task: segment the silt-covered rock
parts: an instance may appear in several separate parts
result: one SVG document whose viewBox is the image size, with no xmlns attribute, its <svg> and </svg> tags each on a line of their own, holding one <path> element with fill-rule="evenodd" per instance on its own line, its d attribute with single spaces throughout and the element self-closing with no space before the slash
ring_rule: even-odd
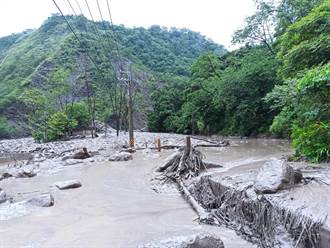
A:
<svg viewBox="0 0 330 248">
<path fill-rule="evenodd" d="M 206 233 L 200 233 L 202 234 L 197 234 L 189 236 L 175 237 L 160 241 L 147 244 L 138 247 L 141 248 L 224 248 L 224 245 L 221 239 L 210 234 Z"/>
<path fill-rule="evenodd" d="M 46 194 L 41 194 L 30 199 L 26 201 L 26 203 L 34 206 L 41 207 L 49 207 L 54 205 L 54 199 L 52 195 L 48 193 L 44 193 Z"/>
<path fill-rule="evenodd" d="M 117 153 L 113 155 L 109 158 L 109 161 L 128 161 L 133 159 L 133 157 L 131 153 L 125 152 L 119 152 L 121 153 Z"/>
<path fill-rule="evenodd" d="M 273 159 L 265 163 L 259 170 L 254 186 L 254 190 L 258 193 L 275 193 L 282 189 L 287 189 L 293 187 L 295 183 L 299 183 L 299 177 L 301 180 L 302 176 L 300 172 L 296 171 L 284 161 L 282 160 Z"/>
</svg>

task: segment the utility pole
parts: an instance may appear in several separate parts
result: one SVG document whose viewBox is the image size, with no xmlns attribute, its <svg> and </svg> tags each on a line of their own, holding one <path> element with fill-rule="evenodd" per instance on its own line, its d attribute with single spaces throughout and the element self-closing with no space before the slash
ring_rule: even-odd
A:
<svg viewBox="0 0 330 248">
<path fill-rule="evenodd" d="M 133 110 L 132 87 L 132 79 L 130 69 L 129 69 L 124 73 L 121 69 L 121 74 L 124 74 L 121 78 L 127 87 L 127 93 L 128 97 L 127 102 L 128 118 L 129 132 L 129 146 L 130 148 L 134 148 L 135 143 L 134 136 L 133 114 Z"/>
<path fill-rule="evenodd" d="M 132 80 L 130 70 L 128 73 L 128 115 L 129 133 L 129 146 L 130 148 L 134 148 L 134 142 L 135 144 L 134 137 L 134 133 L 133 116 L 133 108 L 132 91 Z"/>
</svg>

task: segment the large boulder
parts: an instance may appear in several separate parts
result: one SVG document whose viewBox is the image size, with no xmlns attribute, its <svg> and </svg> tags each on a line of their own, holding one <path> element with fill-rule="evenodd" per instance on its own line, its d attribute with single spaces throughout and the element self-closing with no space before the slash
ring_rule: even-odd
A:
<svg viewBox="0 0 330 248">
<path fill-rule="evenodd" d="M 110 156 L 109 161 L 128 161 L 133 159 L 133 157 L 131 153 L 125 152 L 119 152 L 121 153 L 112 154 L 114 155 Z"/>
<path fill-rule="evenodd" d="M 7 201 L 7 196 L 5 192 L 0 188 L 0 204 Z"/>
<path fill-rule="evenodd" d="M 26 201 L 26 203 L 34 206 L 41 207 L 50 207 L 54 205 L 54 200 L 53 196 L 49 193 L 44 193 L 46 194 L 41 194 L 34 197 Z"/>
<path fill-rule="evenodd" d="M 139 248 L 224 248 L 224 245 L 221 239 L 210 234 L 204 233 L 183 237 L 175 237 L 157 242 L 155 242 L 139 246 Z"/>
<path fill-rule="evenodd" d="M 20 178 L 28 178 L 33 177 L 37 175 L 36 170 L 36 168 L 32 165 L 28 165 L 23 167 L 19 169 L 18 169 L 14 175 L 15 177 Z"/>
<path fill-rule="evenodd" d="M 7 171 L 6 171 L 0 176 L 0 180 L 3 179 L 11 177 L 22 178 L 28 178 L 33 177 L 37 175 L 37 166 L 32 164 L 28 164 L 30 165 L 21 165 L 17 166 L 9 167 Z"/>
<path fill-rule="evenodd" d="M 275 193 L 282 189 L 287 189 L 293 187 L 295 183 L 297 183 L 301 180 L 302 176 L 299 171 L 295 171 L 292 167 L 288 165 L 286 161 L 274 159 L 267 162 L 261 167 L 259 171 L 254 185 L 254 189 L 256 193 Z"/>
<path fill-rule="evenodd" d="M 70 180 L 66 181 L 56 182 L 54 185 L 61 190 L 72 189 L 81 187 L 83 185 L 79 182 L 81 181 L 75 180 Z"/>
</svg>

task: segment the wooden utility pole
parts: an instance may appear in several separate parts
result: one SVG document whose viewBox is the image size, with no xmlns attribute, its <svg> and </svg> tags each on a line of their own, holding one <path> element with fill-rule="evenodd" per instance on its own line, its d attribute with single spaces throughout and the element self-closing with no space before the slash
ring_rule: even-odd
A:
<svg viewBox="0 0 330 248">
<path fill-rule="evenodd" d="M 161 152 L 161 141 L 159 137 L 157 140 L 157 146 L 158 152 Z"/>
<path fill-rule="evenodd" d="M 129 133 L 129 146 L 130 148 L 134 148 L 134 133 L 133 116 L 133 108 L 132 91 L 132 84 L 131 75 L 129 71 L 128 76 L 128 115 Z"/>
<path fill-rule="evenodd" d="M 188 135 L 186 138 L 186 149 L 187 153 L 190 153 L 192 148 L 191 139 L 190 135 L 189 137 Z"/>
</svg>

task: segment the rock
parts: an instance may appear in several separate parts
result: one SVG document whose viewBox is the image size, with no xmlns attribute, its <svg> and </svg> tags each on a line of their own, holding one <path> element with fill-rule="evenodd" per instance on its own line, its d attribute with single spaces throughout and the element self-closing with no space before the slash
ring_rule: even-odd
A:
<svg viewBox="0 0 330 248">
<path fill-rule="evenodd" d="M 217 168 L 221 168 L 224 166 L 215 162 L 207 161 L 203 161 L 205 166 L 207 169 Z"/>
<path fill-rule="evenodd" d="M 26 201 L 26 203 L 34 206 L 41 207 L 49 207 L 54 205 L 54 199 L 52 195 L 48 193 L 46 193 L 34 197 Z"/>
<path fill-rule="evenodd" d="M 191 240 L 192 242 L 183 247 L 191 248 L 224 248 L 224 245 L 221 239 L 211 236 L 213 235 L 207 234 L 199 234 L 201 235 L 197 235 Z"/>
<path fill-rule="evenodd" d="M 37 175 L 36 171 L 36 167 L 33 165 L 22 165 L 24 166 L 16 167 L 12 167 L 10 168 L 0 176 L 0 180 L 11 177 L 22 178 L 28 178 L 33 177 Z"/>
<path fill-rule="evenodd" d="M 61 190 L 70 189 L 78 188 L 82 186 L 82 184 L 77 180 L 70 180 L 66 181 L 56 182 L 54 185 Z"/>
<path fill-rule="evenodd" d="M 303 176 L 301 170 L 297 169 L 299 170 L 295 170 L 294 173 L 295 182 L 293 183 L 297 184 L 302 182 Z"/>
<path fill-rule="evenodd" d="M 89 158 L 92 156 L 88 153 L 87 148 L 83 148 L 83 151 L 78 152 L 71 157 L 74 159 L 84 159 Z"/>
<path fill-rule="evenodd" d="M 278 160 L 274 159 L 267 162 L 261 167 L 259 171 L 254 185 L 254 189 L 256 193 L 275 193 L 282 189 L 286 189 L 290 188 L 299 180 L 298 176 L 302 174 L 298 172 L 295 173 L 294 169 L 290 166 L 283 160 Z"/>
<path fill-rule="evenodd" d="M 13 175 L 9 174 L 11 173 L 5 172 L 1 174 L 0 177 L 0 181 L 7 178 L 13 177 Z"/>
<path fill-rule="evenodd" d="M 133 159 L 133 157 L 131 153 L 125 152 L 120 152 L 122 153 L 117 153 L 113 155 L 109 158 L 109 161 L 128 161 Z"/>
<path fill-rule="evenodd" d="M 64 166 L 68 166 L 75 165 L 80 163 L 84 163 L 83 162 L 82 160 L 74 159 L 67 159 L 65 162 Z"/>
<path fill-rule="evenodd" d="M 36 176 L 38 174 L 35 171 L 35 167 L 33 166 L 25 166 L 21 168 L 17 170 L 17 171 L 14 175 L 15 177 L 20 178 L 28 178 Z"/>
<path fill-rule="evenodd" d="M 0 188 L 0 204 L 7 201 L 7 196 L 5 192 Z"/>
<path fill-rule="evenodd" d="M 221 239 L 210 234 L 202 233 L 204 234 L 196 234 L 191 236 L 185 237 L 176 237 L 161 241 L 140 246 L 138 247 L 141 248 L 224 248 L 224 245 Z"/>
</svg>

